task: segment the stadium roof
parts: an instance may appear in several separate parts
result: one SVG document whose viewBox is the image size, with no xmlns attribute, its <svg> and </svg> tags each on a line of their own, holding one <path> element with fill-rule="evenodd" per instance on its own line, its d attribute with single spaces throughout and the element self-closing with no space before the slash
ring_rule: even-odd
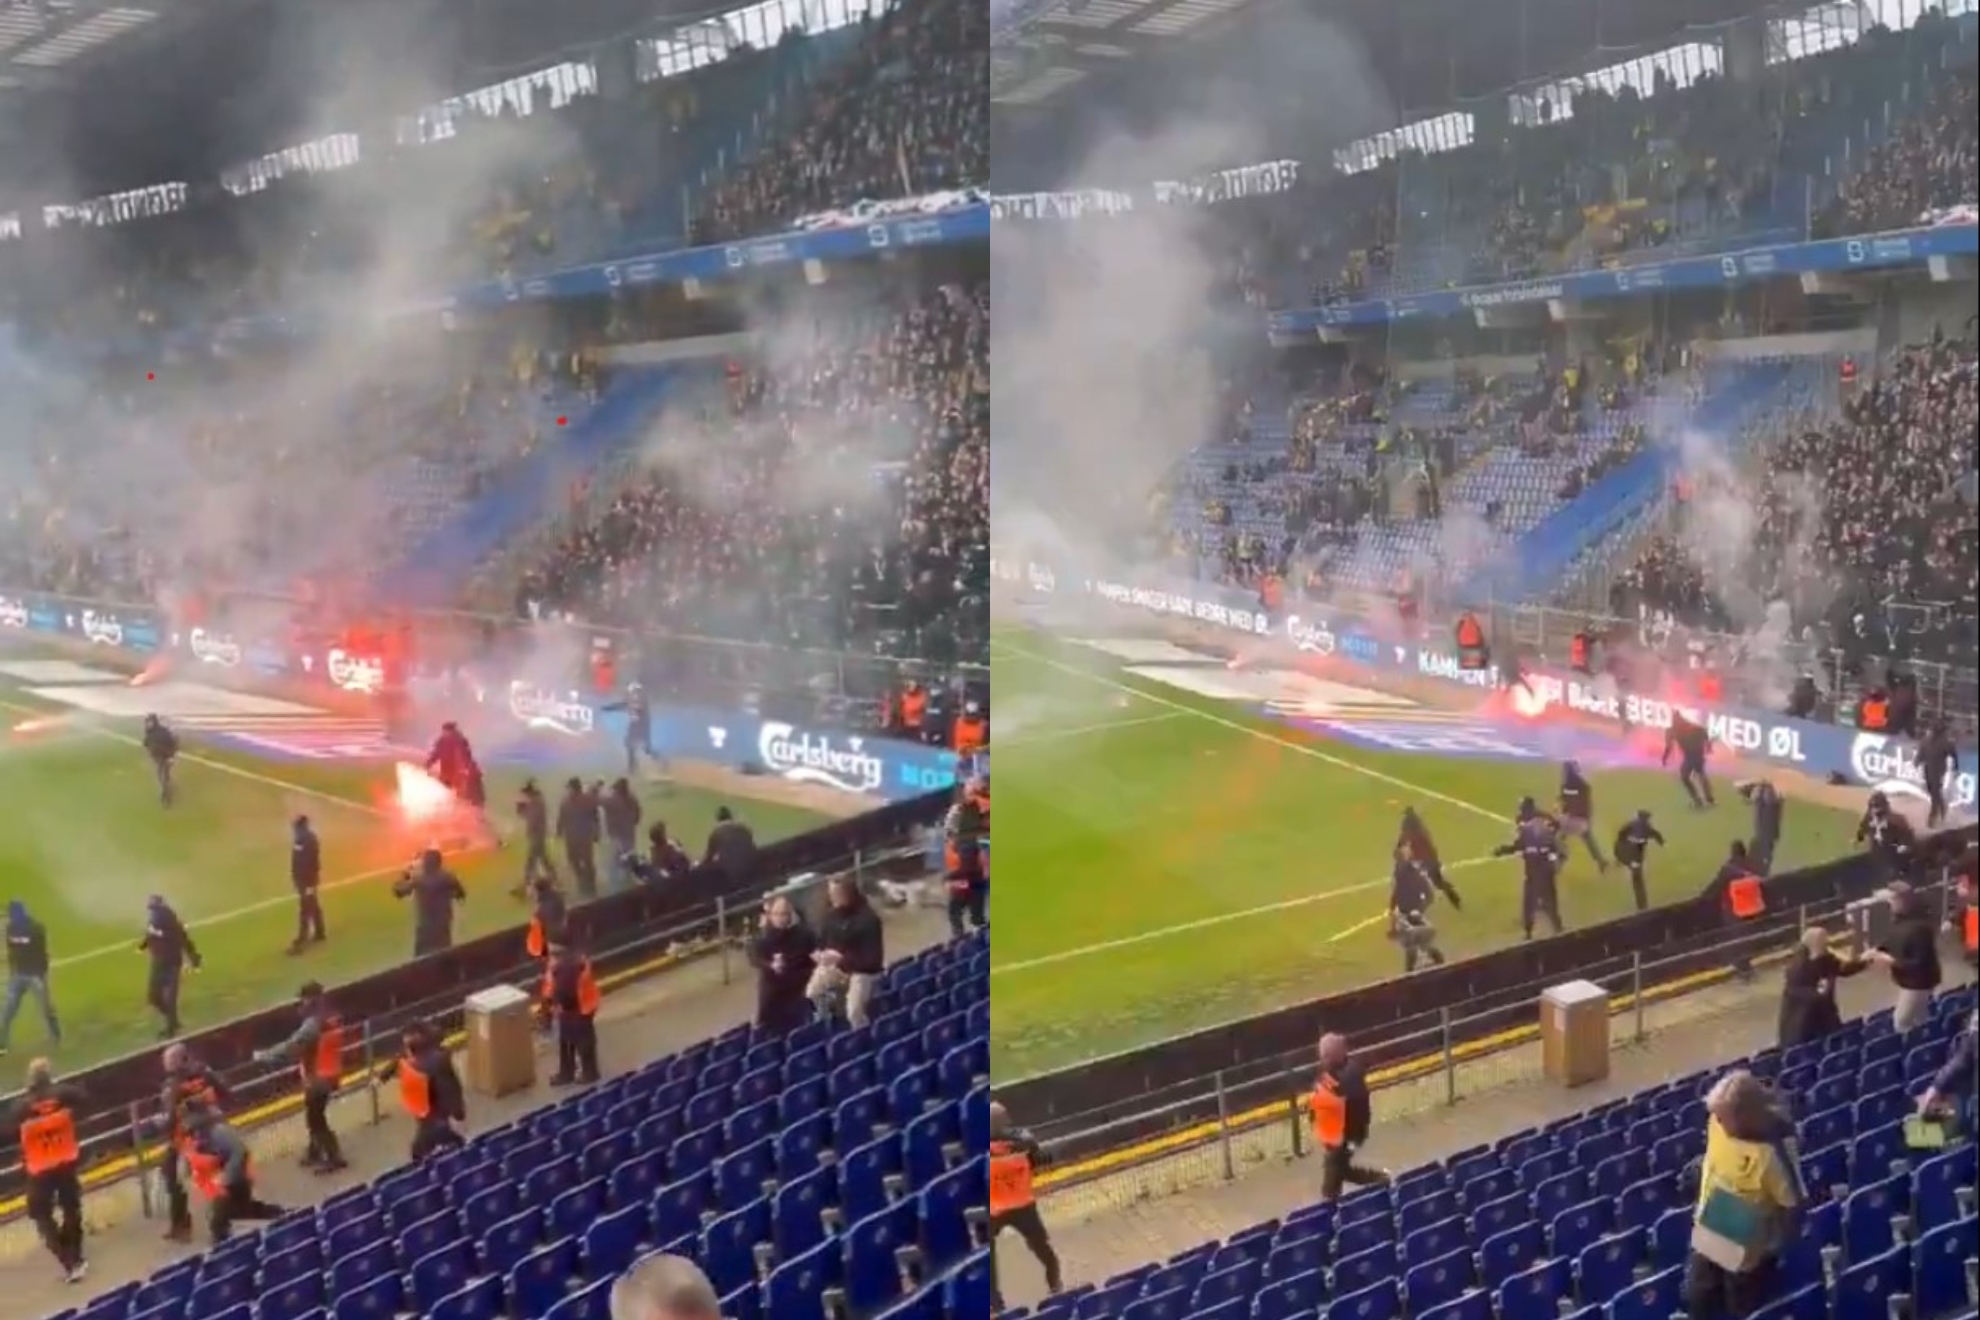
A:
<svg viewBox="0 0 1980 1320">
<path fill-rule="evenodd" d="M 66 194 L 115 191 L 176 179 L 198 179 L 324 131 L 320 116 L 324 76 L 354 83 L 370 72 L 382 86 L 416 81 L 443 94 L 463 92 L 626 34 L 674 27 L 735 10 L 746 0 L 302 0 L 0 0 L 0 179 L 0 183 L 30 191 L 55 177 Z M 382 124 L 416 106 L 379 104 L 373 109 Z M 336 125 L 355 132 L 375 125 Z"/>
<path fill-rule="evenodd" d="M 1230 34 L 1250 19 L 1290 11 L 1344 26 L 1357 36 L 1377 76 L 1403 106 L 1441 105 L 1588 67 L 1590 53 L 1633 49 L 1662 40 L 1680 41 L 1685 28 L 1721 24 L 1771 8 L 1748 0 L 1020 0 L 995 28 L 991 98 L 999 109 L 1019 110 L 1064 101 L 1069 90 L 1105 81 L 1114 72 L 1174 54 L 1186 59 L 1190 44 Z"/>
<path fill-rule="evenodd" d="M 185 21 L 199 6 L 202 0 L 5 0 L 0 5 L 0 94 L 56 86 L 85 76 L 89 65 L 108 53 L 137 39 L 144 30 L 158 24 Z"/>
</svg>

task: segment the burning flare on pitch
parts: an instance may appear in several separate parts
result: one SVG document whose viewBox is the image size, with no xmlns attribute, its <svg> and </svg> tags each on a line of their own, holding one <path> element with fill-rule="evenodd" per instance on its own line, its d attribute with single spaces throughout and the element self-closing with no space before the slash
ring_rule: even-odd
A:
<svg viewBox="0 0 1980 1320">
<path fill-rule="evenodd" d="M 397 762 L 395 768 L 398 807 L 405 822 L 412 825 L 437 824 L 451 819 L 456 813 L 458 804 L 454 794 L 443 784 L 420 767 L 406 762 Z"/>
<path fill-rule="evenodd" d="M 170 667 L 170 659 L 160 654 L 148 662 L 143 669 L 129 680 L 129 686 L 140 687 L 146 686 L 164 676 Z"/>
</svg>

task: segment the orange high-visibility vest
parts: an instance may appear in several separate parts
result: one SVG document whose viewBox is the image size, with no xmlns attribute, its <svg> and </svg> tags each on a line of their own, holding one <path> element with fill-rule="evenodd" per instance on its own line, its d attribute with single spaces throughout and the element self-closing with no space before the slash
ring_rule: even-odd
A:
<svg viewBox="0 0 1980 1320">
<path fill-rule="evenodd" d="M 1481 626 L 1473 616 L 1468 613 L 1460 617 L 1456 626 L 1455 637 L 1457 646 L 1463 650 L 1474 650 L 1484 646 L 1484 638 Z"/>
<path fill-rule="evenodd" d="M 1028 1207 L 1036 1203 L 1031 1159 L 1011 1143 L 1003 1141 L 993 1141 L 990 1146 L 989 1191 L 989 1210 L 993 1217 Z"/>
<path fill-rule="evenodd" d="M 340 1017 L 333 1014 L 326 1018 L 315 1046 L 313 1059 L 301 1069 L 303 1082 L 307 1084 L 316 1079 L 324 1079 L 336 1084 L 341 1075 L 344 1046 L 344 1028 Z"/>
<path fill-rule="evenodd" d="M 1347 1103 L 1337 1079 L 1330 1073 L 1322 1072 L 1316 1082 L 1310 1104 L 1315 1138 L 1322 1147 L 1337 1148 L 1346 1143 Z"/>
<path fill-rule="evenodd" d="M 398 1062 L 399 1089 L 402 1104 L 408 1114 L 417 1120 L 425 1120 L 432 1111 L 430 1079 L 416 1065 L 416 1055 L 407 1052 Z"/>
<path fill-rule="evenodd" d="M 1728 885 L 1727 898 L 1729 908 L 1735 918 L 1743 920 L 1762 915 L 1766 909 L 1763 885 L 1760 879 L 1749 875 L 1733 878 Z"/>
<path fill-rule="evenodd" d="M 1888 725 L 1888 700 L 1879 698 L 1867 698 L 1861 703 L 1860 722 L 1863 728 L 1873 731 L 1883 731 Z"/>
<path fill-rule="evenodd" d="M 987 745 L 987 722 L 980 716 L 963 715 L 956 719 L 952 732 L 953 750 L 959 755 L 969 755 Z"/>
<path fill-rule="evenodd" d="M 587 958 L 580 963 L 577 988 L 578 1014 L 591 1017 L 598 1010 L 601 1000 L 601 994 L 590 964 Z M 543 1000 L 555 1003 L 556 967 L 546 969 L 542 992 Z"/>
<path fill-rule="evenodd" d="M 1969 903 L 1965 912 L 1963 922 L 1964 946 L 1969 953 L 1980 952 L 1980 904 Z"/>
<path fill-rule="evenodd" d="M 76 1164 L 81 1156 L 74 1113 L 59 1099 L 51 1097 L 31 1103 L 19 1131 L 24 1167 L 27 1173 L 34 1176 Z"/>
<path fill-rule="evenodd" d="M 912 730 L 921 728 L 924 719 L 928 700 L 925 692 L 917 690 L 904 691 L 900 698 L 900 720 L 903 728 Z"/>
</svg>

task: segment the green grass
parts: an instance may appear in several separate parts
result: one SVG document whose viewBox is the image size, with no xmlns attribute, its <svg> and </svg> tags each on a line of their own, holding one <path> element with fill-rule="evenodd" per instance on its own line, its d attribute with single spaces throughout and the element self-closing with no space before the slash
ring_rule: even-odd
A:
<svg viewBox="0 0 1980 1320">
<path fill-rule="evenodd" d="M 1019 1078 L 1398 975 L 1400 958 L 1382 923 L 1396 822 L 1405 803 L 1418 807 L 1466 904 L 1459 914 L 1440 904 L 1435 918 L 1445 953 L 1460 959 L 1518 942 L 1519 867 L 1513 859 L 1476 862 L 1509 837 L 1512 806 L 1525 793 L 1550 806 L 1558 788 L 1558 766 L 1371 752 L 1292 729 L 1246 709 L 1136 677 L 1093 648 L 1055 642 L 1037 633 L 1010 629 L 997 635 L 992 669 L 999 714 L 997 868 L 1001 916 L 993 946 L 993 1070 L 999 1078 Z M 1653 904 L 1700 893 L 1751 816 L 1722 780 L 1720 808 L 1694 814 L 1669 771 L 1591 770 L 1603 852 L 1628 812 L 1649 808 L 1669 841 L 1648 863 Z M 1619 868 L 1603 876 L 1576 843 L 1561 882 L 1562 913 L 1571 926 L 1595 924 L 1634 910 L 1626 876 Z M 1843 812 L 1792 802 L 1776 864 L 1782 870 L 1849 851 L 1855 820 Z"/>
<path fill-rule="evenodd" d="M 137 731 L 128 723 L 97 721 L 35 734 L 0 736 L 0 797 L 9 814 L 0 836 L 0 900 L 21 899 L 48 928 L 55 966 L 50 980 L 66 1037 L 60 1050 L 50 1052 L 34 1008 L 23 1007 L 10 1046 L 18 1056 L 51 1052 L 60 1068 L 74 1071 L 144 1047 L 155 1039 L 159 1024 L 144 1002 L 146 956 L 136 951 L 148 894 L 164 894 L 193 929 L 206 961 L 181 992 L 185 1026 L 194 1031 L 288 999 L 309 978 L 333 985 L 388 968 L 410 956 L 410 913 L 389 891 L 393 876 L 425 842 L 378 812 L 393 786 L 391 766 L 264 759 L 185 737 L 177 807 L 162 810 L 143 754 L 124 739 Z M 284 956 L 296 922 L 288 869 L 288 823 L 298 812 L 310 815 L 323 844 L 328 942 L 298 957 Z M 526 913 L 506 892 L 518 877 L 523 853 L 514 848 L 451 859 L 471 893 L 456 921 L 457 940 L 521 924 Z M 642 789 L 648 822 L 658 816 L 693 849 L 704 837 L 723 798 L 694 788 Z M 766 842 L 824 824 L 824 817 L 779 804 L 729 800 Z M 0 684 L 0 715 L 9 727 L 31 712 L 53 709 L 13 685 Z M 525 773 L 519 769 L 491 772 L 490 805 L 505 816 Z M 578 772 L 610 773 L 612 766 L 575 763 L 537 770 L 546 786 Z"/>
</svg>

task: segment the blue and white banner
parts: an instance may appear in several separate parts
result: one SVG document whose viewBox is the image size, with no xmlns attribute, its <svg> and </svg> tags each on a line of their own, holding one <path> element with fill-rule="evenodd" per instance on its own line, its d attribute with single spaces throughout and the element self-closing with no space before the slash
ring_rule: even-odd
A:
<svg viewBox="0 0 1980 1320">
<path fill-rule="evenodd" d="M 1374 325 L 1419 318 L 1446 318 L 1505 307 L 1619 298 L 1670 291 L 1715 289 L 1784 276 L 1824 273 L 1885 271 L 1923 265 L 1935 258 L 1973 258 L 1980 249 L 1980 230 L 1971 224 L 1942 224 L 1853 238 L 1813 241 L 1556 275 L 1502 284 L 1347 302 L 1310 309 L 1274 313 L 1270 319 L 1270 332 L 1279 337 L 1313 332 L 1321 328 Z"/>
<path fill-rule="evenodd" d="M 1077 591 L 1116 605 L 1210 625 L 1250 639 L 1278 639 L 1292 652 L 1339 658 L 1374 669 L 1482 689 L 1502 687 L 1503 677 L 1497 669 L 1465 670 L 1450 646 L 1379 638 L 1363 619 L 1299 605 L 1275 617 L 1264 609 L 1256 594 L 1153 571 L 1089 577 L 1039 562 L 1016 562 L 993 560 L 993 575 L 1042 597 Z M 1638 693 L 1618 695 L 1612 686 L 1561 670 L 1538 668 L 1524 675 L 1529 688 L 1549 706 L 1562 706 L 1580 714 L 1656 730 L 1668 729 L 1675 710 L 1704 725 L 1718 742 L 1738 757 L 1794 768 L 1821 778 L 1836 774 L 1849 783 L 1914 798 L 1924 797 L 1924 778 L 1911 740 L 1742 707 L 1689 706 Z M 1970 817 L 1976 810 L 1975 749 L 1959 749 L 1960 771 L 1947 786 L 1947 800 L 1954 810 Z"/>
</svg>

